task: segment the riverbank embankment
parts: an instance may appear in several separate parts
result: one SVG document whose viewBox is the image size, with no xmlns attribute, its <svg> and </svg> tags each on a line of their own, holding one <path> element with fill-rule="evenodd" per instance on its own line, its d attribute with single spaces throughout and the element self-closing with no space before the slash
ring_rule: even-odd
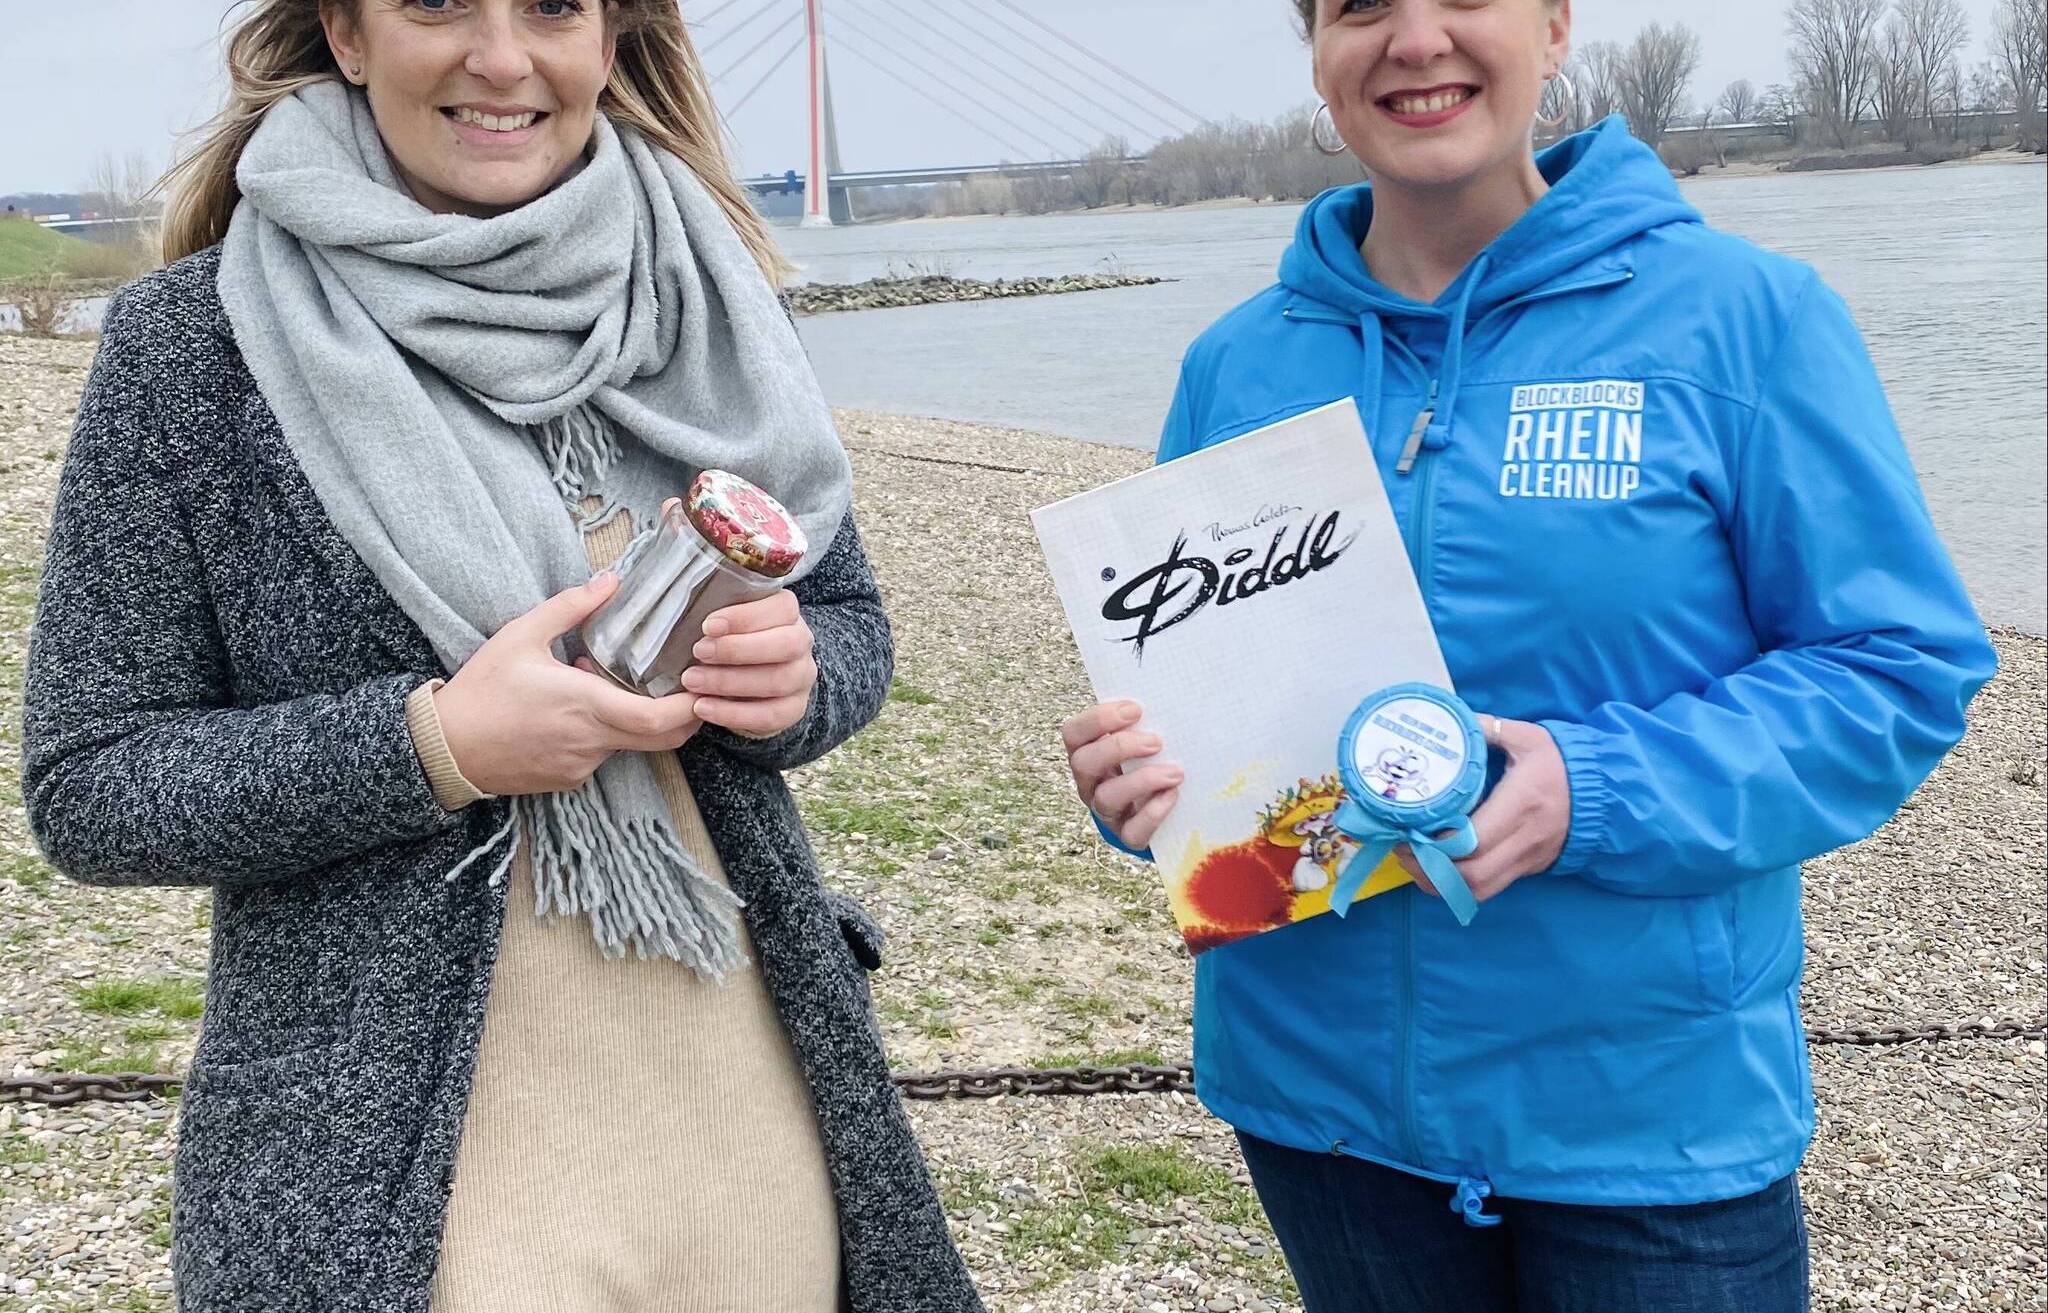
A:
<svg viewBox="0 0 2048 1313">
<path fill-rule="evenodd" d="M 1151 872 L 1096 840 L 1067 783 L 1056 725 L 1089 695 L 1026 517 L 1029 509 L 1144 468 L 1144 453 L 991 427 L 841 411 L 838 419 L 857 472 L 857 510 L 899 637 L 898 683 L 879 721 L 837 753 L 791 777 L 830 884 L 864 900 L 890 932 L 875 999 L 894 1063 L 902 1069 L 1186 1060 L 1192 973 Z M 1299 1310 L 1226 1131 L 1184 1096 L 1145 1095 L 912 1106 L 954 1228 L 994 1313 L 1130 1313 L 1134 1310 Z M 2035 1041 L 1815 1048 L 1820 1131 L 1803 1179 L 1813 1225 L 1817 1310 L 2035 1308 L 2043 1272 L 2043 1046 Z M 1807 883 L 1807 1021 L 1817 1028 L 2036 1017 L 2043 1006 L 2044 641 L 2000 631 L 2003 672 L 1973 706 L 1969 738 L 1879 836 L 1813 863 Z M 194 889 L 83 889 L 51 873 L 30 847 L 18 799 L 19 682 L 45 527 L 91 344 L 0 337 L 0 763 L 0 932 L 8 994 L 0 1025 L 0 1072 L 181 1067 L 191 1052 L 208 949 L 209 901 Z M 114 1309 L 168 1313 L 168 1208 L 175 1105 L 95 1105 L 55 1109 L 0 1107 L 0 1313 Z M 565 1071 L 564 1098 L 603 1083 Z"/>
</svg>

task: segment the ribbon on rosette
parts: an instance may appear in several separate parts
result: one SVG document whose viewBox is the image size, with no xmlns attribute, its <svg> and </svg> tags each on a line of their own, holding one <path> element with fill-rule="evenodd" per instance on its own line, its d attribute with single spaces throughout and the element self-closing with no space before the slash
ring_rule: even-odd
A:
<svg viewBox="0 0 2048 1313">
<path fill-rule="evenodd" d="M 1362 701 L 1348 722 L 1338 743 L 1339 770 L 1347 795 L 1333 817 L 1334 826 L 1361 846 L 1340 873 L 1329 900 L 1336 915 L 1345 916 L 1372 874 L 1398 844 L 1408 844 L 1427 878 L 1461 925 L 1470 925 L 1479 906 L 1454 862 L 1477 851 L 1477 836 L 1468 816 L 1485 792 L 1487 745 L 1474 714 L 1456 694 L 1431 684 L 1407 683 L 1385 688 Z"/>
</svg>

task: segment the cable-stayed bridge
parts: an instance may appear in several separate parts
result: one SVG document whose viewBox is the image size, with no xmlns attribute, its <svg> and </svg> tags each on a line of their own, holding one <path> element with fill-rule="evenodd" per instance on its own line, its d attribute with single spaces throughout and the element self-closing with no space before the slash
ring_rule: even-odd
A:
<svg viewBox="0 0 2048 1313">
<path fill-rule="evenodd" d="M 1033 14 L 1015 0 L 828 0 L 808 0 L 722 0 L 700 15 L 688 14 L 698 52 L 712 75 L 713 93 L 728 119 L 773 85 L 777 94 L 796 90 L 797 76 L 777 80 L 793 61 L 798 62 L 807 104 L 803 165 L 783 173 L 744 180 L 758 194 L 802 192 L 805 227 L 851 221 L 850 191 L 860 188 L 960 181 L 986 175 L 1073 171 L 1107 142 L 1148 143 L 1198 128 L 1205 118 Z M 840 166 L 838 115 L 832 93 L 827 55 L 847 57 L 973 129 L 1000 162 L 850 173 Z"/>
</svg>

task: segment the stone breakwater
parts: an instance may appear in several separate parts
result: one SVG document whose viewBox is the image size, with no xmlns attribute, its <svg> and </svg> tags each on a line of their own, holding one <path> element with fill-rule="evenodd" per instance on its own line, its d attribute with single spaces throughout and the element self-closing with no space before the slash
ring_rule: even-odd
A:
<svg viewBox="0 0 2048 1313">
<path fill-rule="evenodd" d="M 1086 274 L 1065 276 L 988 281 L 937 275 L 902 278 L 878 278 L 855 284 L 801 284 L 788 290 L 794 313 L 808 315 L 945 303 L 1053 295 L 1155 285 L 1167 280 L 1151 276 L 1120 274 Z"/>
</svg>

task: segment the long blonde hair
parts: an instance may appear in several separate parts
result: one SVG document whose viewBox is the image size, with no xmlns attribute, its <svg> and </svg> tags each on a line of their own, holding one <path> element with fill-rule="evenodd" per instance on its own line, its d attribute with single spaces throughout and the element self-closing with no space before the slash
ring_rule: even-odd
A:
<svg viewBox="0 0 2048 1313">
<path fill-rule="evenodd" d="M 169 194 L 161 233 L 165 260 L 173 261 L 222 241 L 241 195 L 234 174 L 243 151 L 270 107 L 309 85 L 340 78 L 320 20 L 324 10 L 337 6 L 353 9 L 358 0 L 235 0 L 254 8 L 234 26 L 226 48 L 231 90 L 225 108 L 196 135 L 196 145 L 175 164 L 160 185 Z M 709 190 L 772 285 L 778 286 L 794 268 L 781 255 L 738 181 L 728 157 L 702 66 L 674 0 L 618 0 L 605 8 L 618 54 L 598 107 L 615 122 L 635 128 L 651 142 L 682 160 Z"/>
</svg>

